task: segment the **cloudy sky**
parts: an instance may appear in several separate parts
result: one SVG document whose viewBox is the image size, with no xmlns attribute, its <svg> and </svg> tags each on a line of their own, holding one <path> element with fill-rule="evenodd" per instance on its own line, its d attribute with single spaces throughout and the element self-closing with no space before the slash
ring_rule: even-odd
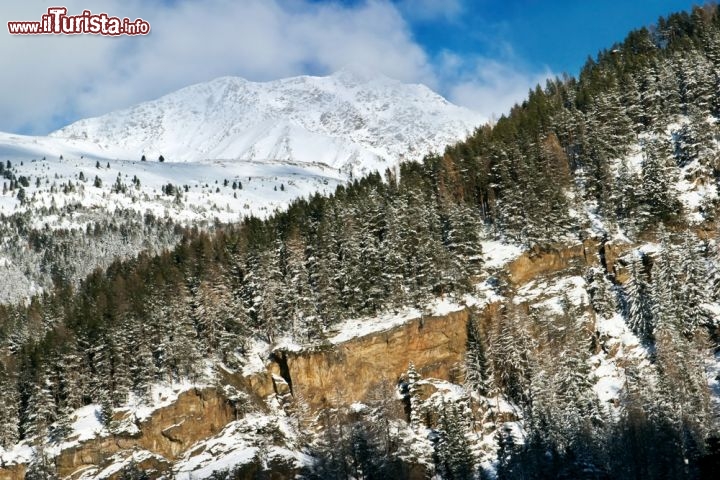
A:
<svg viewBox="0 0 720 480">
<path fill-rule="evenodd" d="M 1 2 L 0 63 L 0 131 L 42 135 L 75 120 L 152 99 L 181 87 L 225 75 L 236 75 L 258 81 L 303 74 L 324 75 L 347 66 L 357 66 L 409 82 L 423 82 L 456 103 L 478 110 L 489 118 L 501 114 L 526 95 L 528 89 L 550 75 L 564 73 L 576 74 L 588 55 L 621 40 L 630 29 L 653 23 L 662 14 L 689 8 L 696 2 L 684 0 L 301 0 L 67 0 L 62 2 L 33 1 Z M 64 5 L 72 15 L 86 9 L 119 17 L 142 18 L 151 24 L 152 33 L 145 37 L 55 36 L 11 36 L 4 27 L 7 21 L 38 20 L 49 6 Z"/>
</svg>

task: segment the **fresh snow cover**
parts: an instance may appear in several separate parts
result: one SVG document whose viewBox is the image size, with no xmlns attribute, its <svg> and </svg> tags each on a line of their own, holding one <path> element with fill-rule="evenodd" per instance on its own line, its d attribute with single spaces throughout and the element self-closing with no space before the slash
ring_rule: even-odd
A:
<svg viewBox="0 0 720 480">
<path fill-rule="evenodd" d="M 4 466 L 8 465 L 24 463 L 26 464 L 30 463 L 34 456 L 35 449 L 26 442 L 22 442 L 17 444 L 16 444 L 7 450 L 0 446 L 0 465 Z"/>
<path fill-rule="evenodd" d="M 150 389 L 149 399 L 143 400 L 132 394 L 130 396 L 125 409 L 130 415 L 139 421 L 147 420 L 154 411 L 171 405 L 176 402 L 179 396 L 183 393 L 190 390 L 198 388 L 205 388 L 210 386 L 210 380 L 192 382 L 186 379 L 185 380 L 153 384 Z M 211 377 L 206 374 L 209 380 Z"/>
<path fill-rule="evenodd" d="M 494 269 L 499 269 L 519 256 L 524 252 L 523 248 L 517 245 L 509 244 L 494 240 L 486 240 L 481 242 L 484 266 L 485 268 Z"/>
<path fill-rule="evenodd" d="M 359 413 L 369 410 L 369 408 L 366 404 L 359 402 L 354 402 L 349 407 L 350 412 Z"/>
<path fill-rule="evenodd" d="M 431 378 L 429 379 L 422 379 L 418 381 L 418 385 L 428 384 L 433 386 L 437 390 L 424 403 L 432 405 L 436 407 L 441 407 L 444 403 L 455 402 L 462 400 L 468 397 L 468 392 L 463 386 L 440 379 Z"/>
<path fill-rule="evenodd" d="M 78 157 L 65 155 L 61 161 L 58 157 L 14 159 L 12 163 L 17 176 L 26 176 L 31 184 L 25 188 L 27 201 L 23 206 L 17 198 L 17 190 L 0 195 L 0 214 L 28 211 L 32 212 L 42 207 L 63 207 L 70 204 L 79 204 L 88 209 L 103 209 L 111 213 L 119 209 L 130 209 L 144 214 L 150 211 L 156 218 L 171 218 L 180 224 L 196 224 L 201 221 L 236 222 L 250 216 L 265 218 L 279 209 L 284 209 L 296 198 L 310 196 L 315 193 L 330 194 L 346 180 L 335 170 L 323 165 L 270 162 L 261 163 L 249 161 L 202 163 L 197 162 L 177 163 L 142 162 L 138 160 L 98 160 L 93 157 Z M 42 228 L 46 223 L 52 228 L 85 228 L 68 216 L 44 215 L 34 217 L 34 228 Z M 180 195 L 166 195 L 162 190 L 168 183 L 180 190 Z M 128 188 L 125 193 L 113 190 L 119 179 Z M 63 193 L 63 187 L 70 180 L 75 186 L 75 192 Z M 96 176 L 103 184 L 97 188 L 94 183 Z M 137 188 L 132 179 L 137 178 L 141 184 Z M 242 184 L 242 188 L 233 189 L 233 183 Z M 0 145 L 0 160 L 4 159 Z M 81 173 L 85 180 L 80 180 Z"/>
<path fill-rule="evenodd" d="M 692 182 L 686 179 L 680 179 L 676 185 L 676 189 L 678 193 L 678 197 L 687 213 L 686 217 L 690 222 L 696 224 L 701 223 L 705 220 L 699 210 L 707 202 L 712 202 L 718 200 L 718 192 L 715 183 L 706 183 Z"/>
<path fill-rule="evenodd" d="M 187 87 L 152 101 L 99 117 L 81 120 L 50 134 L 50 138 L 78 151 L 105 158 L 138 159 L 144 154 L 153 161 L 161 155 L 169 162 L 221 160 L 282 161 L 323 164 L 355 176 L 392 167 L 402 160 L 419 160 L 430 152 L 442 153 L 445 146 L 463 139 L 486 120 L 479 114 L 452 104 L 423 85 L 402 83 L 383 76 L 368 76 L 343 70 L 327 77 L 302 76 L 261 83 L 252 82 L 236 77 L 225 77 Z"/>
<path fill-rule="evenodd" d="M 530 303 L 533 307 L 542 309 L 550 313 L 558 314 L 562 314 L 564 310 L 562 301 L 566 297 L 575 307 L 589 304 L 589 298 L 586 289 L 586 281 L 581 277 L 576 275 L 574 276 L 568 276 L 556 277 L 549 280 L 533 280 L 519 289 L 513 299 L 514 304 L 526 303 Z"/>
<path fill-rule="evenodd" d="M 347 320 L 331 328 L 338 333 L 328 339 L 331 344 L 340 344 L 356 338 L 390 330 L 413 320 L 427 316 L 442 316 L 459 311 L 469 306 L 482 306 L 499 300 L 500 298 L 485 281 L 476 289 L 477 293 L 472 295 L 468 294 L 461 299 L 445 296 L 435 299 L 428 304 L 423 311 L 415 308 L 408 308 L 374 316 Z"/>
<path fill-rule="evenodd" d="M 138 464 L 149 459 L 154 458 L 164 462 L 167 461 L 161 456 L 157 455 L 145 450 L 135 450 L 128 456 L 124 458 L 122 452 L 112 457 L 113 463 L 112 463 L 101 471 L 98 473 L 96 468 L 91 468 L 84 472 L 79 476 L 79 480 L 85 480 L 106 479 L 119 472 L 124 468 L 128 467 L 132 463 Z"/>
<path fill-rule="evenodd" d="M 423 312 L 417 309 L 411 308 L 395 313 L 380 314 L 371 318 L 361 318 L 351 319 L 333 327 L 332 330 L 339 332 L 328 339 L 331 344 L 338 344 L 346 342 L 356 338 L 365 336 L 389 330 L 419 318 L 423 317 Z"/>
<path fill-rule="evenodd" d="M 100 420 L 101 405 L 96 404 L 91 404 L 76 410 L 71 416 L 74 420 L 71 426 L 73 432 L 67 436 L 71 441 L 80 442 L 94 438 L 100 435 L 105 429 Z"/>
<path fill-rule="evenodd" d="M 609 405 L 619 400 L 619 395 L 625 382 L 625 375 L 618 366 L 614 359 L 607 359 L 604 355 L 598 354 L 591 358 L 590 361 L 595 368 L 593 372 L 596 382 L 593 387 L 596 394 L 602 405 Z"/>
<path fill-rule="evenodd" d="M 594 390 L 602 404 L 609 408 L 609 412 L 614 415 L 620 414 L 620 394 L 626 382 L 625 370 L 624 365 L 629 358 L 635 358 L 640 360 L 639 364 L 642 368 L 649 365 L 650 354 L 646 347 L 642 345 L 637 337 L 626 324 L 621 314 L 617 313 L 608 318 L 599 315 L 596 319 L 595 328 L 605 348 L 589 358 L 589 363 L 592 369 L 592 375 L 595 379 Z"/>
<path fill-rule="evenodd" d="M 268 431 L 274 431 L 287 442 L 292 443 L 296 436 L 295 430 L 287 424 L 285 416 L 276 417 L 259 413 L 249 413 L 242 418 L 230 423 L 216 436 L 199 442 L 187 450 L 179 462 L 175 464 L 173 475 L 177 480 L 207 478 L 214 472 L 229 470 L 252 461 L 258 456 L 263 462 L 273 459 L 281 459 L 297 465 L 307 464 L 308 459 L 305 455 L 284 446 L 273 445 L 268 443 Z"/>
<path fill-rule="evenodd" d="M 716 353 L 706 360 L 706 377 L 712 394 L 711 398 L 715 408 L 720 408 L 720 353 Z"/>
<path fill-rule="evenodd" d="M 596 323 L 596 328 L 599 335 L 607 338 L 606 345 L 613 346 L 618 343 L 624 347 L 631 347 L 640 346 L 639 338 L 630 330 L 622 316 L 616 312 L 611 318 L 599 317 Z"/>
<path fill-rule="evenodd" d="M 247 353 L 240 359 L 243 365 L 241 371 L 242 375 L 245 377 L 249 377 L 255 374 L 266 372 L 266 363 L 273 348 L 268 342 L 258 338 L 253 338 L 247 342 L 246 351 Z M 290 349 L 291 351 L 295 351 L 295 349 Z"/>
</svg>

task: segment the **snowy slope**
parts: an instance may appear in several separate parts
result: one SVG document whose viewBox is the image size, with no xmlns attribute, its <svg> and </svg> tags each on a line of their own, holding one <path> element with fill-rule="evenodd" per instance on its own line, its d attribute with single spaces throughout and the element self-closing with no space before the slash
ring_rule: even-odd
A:
<svg viewBox="0 0 720 480">
<path fill-rule="evenodd" d="M 344 70 L 328 77 L 303 76 L 262 83 L 249 82 L 241 78 L 225 77 L 185 88 L 156 100 L 96 118 L 81 120 L 49 135 L 69 147 L 106 158 L 139 159 L 143 154 L 155 161 L 161 154 L 169 161 L 235 160 L 317 162 L 357 175 L 377 169 L 383 170 L 402 159 L 418 160 L 431 151 L 441 152 L 446 145 L 463 139 L 484 121 L 480 115 L 452 104 L 423 85 L 409 85 L 384 77 L 364 77 Z"/>
<path fill-rule="evenodd" d="M 162 249 L 172 245 L 179 237 L 165 232 L 144 232 L 143 222 L 134 220 L 130 216 L 148 216 L 182 225 L 203 227 L 240 221 L 250 215 L 265 218 L 298 198 L 334 192 L 338 185 L 371 170 L 384 170 L 404 160 L 419 159 L 431 151 L 441 152 L 447 144 L 459 141 L 483 121 L 477 114 L 453 105 L 422 85 L 409 85 L 383 77 L 364 77 L 344 71 L 328 77 L 299 77 L 257 84 L 230 76 L 192 86 L 129 109 L 78 122 L 47 136 L 27 136 L 0 132 L 0 215 L 22 217 L 22 223 L 37 232 L 61 229 L 85 232 L 109 221 L 135 233 L 151 235 L 147 243 L 138 238 L 129 243 L 124 235 L 79 241 L 61 248 L 71 254 L 54 267 L 72 270 L 68 277 L 77 282 L 89 271 L 117 258 L 125 258 L 143 248 Z M 0 284 L 0 303 L 14 301 L 44 290 L 53 283 L 43 264 L 44 253 L 27 251 L 28 234 L 13 230 L 12 221 L 0 225 L 0 273 L 11 281 Z M 98 253 L 74 267 L 74 253 L 82 250 Z M 158 162 L 161 153 L 167 161 Z"/>
<path fill-rule="evenodd" d="M 346 180 L 335 170 L 321 165 L 307 165 L 278 162 L 261 163 L 249 161 L 198 163 L 166 163 L 123 160 L 100 160 L 96 157 L 64 156 L 18 160 L 16 155 L 11 162 L 13 174 L 17 177 L 24 176 L 29 179 L 29 186 L 25 187 L 26 199 L 22 205 L 17 196 L 18 190 L 0 193 L 0 214 L 9 215 L 16 212 L 27 211 L 37 220 L 39 226 L 47 222 L 53 227 L 53 219 L 41 213 L 41 208 L 55 206 L 60 209 L 69 204 L 80 205 L 89 209 L 102 209 L 111 213 L 119 209 L 130 209 L 143 214 L 148 211 L 161 218 L 166 217 L 184 225 L 197 224 L 202 221 L 237 222 L 248 216 L 266 217 L 277 209 L 284 209 L 292 200 L 317 193 L 328 194 Z M 171 183 L 178 194 L 165 194 L 162 188 Z M 120 192 L 116 187 L 118 180 L 127 188 Z M 0 178 L 0 186 L 10 184 L 8 180 Z M 72 192 L 64 188 L 72 183 Z M 95 182 L 96 176 L 100 181 L 99 186 Z"/>
<path fill-rule="evenodd" d="M 0 132 L 0 161 L 13 163 L 13 174 L 30 178 L 31 186 L 25 188 L 29 202 L 21 209 L 16 190 L 4 192 L 0 199 L 0 214 L 54 204 L 60 207 L 70 202 L 93 208 L 129 208 L 187 222 L 199 220 L 235 221 L 250 214 L 265 216 L 277 208 L 284 208 L 292 199 L 317 192 L 328 193 L 352 176 L 396 165 L 399 161 L 418 159 L 431 152 L 441 152 L 447 144 L 461 140 L 483 121 L 478 114 L 452 104 L 422 85 L 409 85 L 384 77 L 363 77 L 344 70 L 328 77 L 298 77 L 257 84 L 240 78 L 225 77 L 179 90 L 157 100 L 95 118 L 80 121 L 42 138 Z M 160 190 L 166 184 L 187 186 L 181 202 L 172 202 Z M 111 190 L 119 174 L 126 185 L 136 176 L 140 185 L 118 196 Z M 61 186 L 71 181 L 77 185 L 82 171 L 85 187 L 69 194 Z M 224 181 L 244 182 L 244 189 L 231 189 Z M 101 179 L 103 188 L 91 188 L 95 175 Z M 98 161 L 105 169 L 94 168 Z M 161 154 L 166 162 L 157 162 Z M 139 161 L 144 154 L 148 162 Z"/>
</svg>

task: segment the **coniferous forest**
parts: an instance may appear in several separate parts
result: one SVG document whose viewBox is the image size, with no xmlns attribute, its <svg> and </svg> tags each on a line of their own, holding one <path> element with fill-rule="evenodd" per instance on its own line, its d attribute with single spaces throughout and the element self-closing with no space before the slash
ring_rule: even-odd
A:
<svg viewBox="0 0 720 480">
<path fill-rule="evenodd" d="M 211 363 L 239 370 L 254 338 L 270 343 L 290 334 L 299 344 L 322 345 L 332 327 L 348 319 L 370 317 L 409 306 L 421 309 L 438 296 L 468 294 L 488 276 L 481 240 L 491 238 L 539 252 L 558 245 L 572 245 L 592 237 L 603 243 L 622 237 L 631 245 L 653 244 L 624 263 L 622 276 L 598 267 L 583 270 L 590 302 L 585 312 L 568 301 L 558 316 L 544 316 L 513 303 L 511 287 L 498 275 L 493 284 L 507 300 L 492 322 L 470 322 L 464 387 L 468 398 L 507 400 L 522 421 L 522 436 L 515 423 L 494 418 L 496 462 L 481 465 L 471 437 L 473 413 L 463 401 L 429 407 L 416 398 L 418 375 L 411 366 L 402 386 L 408 407 L 400 414 L 415 433 L 429 427 L 432 459 L 414 459 L 444 479 L 628 478 L 710 479 L 720 463 L 719 396 L 709 385 L 709 363 L 718 351 L 720 317 L 713 306 L 720 296 L 720 252 L 716 247 L 718 196 L 684 197 L 684 184 L 711 191 L 720 183 L 720 11 L 714 5 L 660 19 L 655 27 L 632 31 L 624 41 L 588 59 L 578 78 L 559 77 L 529 92 L 527 99 L 494 124 L 479 128 L 470 138 L 420 162 L 355 180 L 328 197 L 305 198 L 266 220 L 250 218 L 240 224 L 186 232 L 177 247 L 157 255 L 145 253 L 94 272 L 78 284 L 56 277 L 54 289 L 23 303 L 0 306 L 0 446 L 8 448 L 19 441 L 50 438 L 58 441 L 68 434 L 68 414 L 85 405 L 101 404 L 108 415 L 132 396 L 143 399 L 154 382 L 200 378 Z M 326 431 L 308 443 L 307 452 L 319 460 L 302 474 L 307 478 L 403 478 L 410 455 L 363 420 L 347 415 L 341 421 L 326 419 Z M 600 342 L 588 319 L 618 316 L 639 340 L 644 356 L 628 356 L 624 362 L 625 381 L 612 408 L 601 403 L 594 391 L 589 362 Z"/>
</svg>

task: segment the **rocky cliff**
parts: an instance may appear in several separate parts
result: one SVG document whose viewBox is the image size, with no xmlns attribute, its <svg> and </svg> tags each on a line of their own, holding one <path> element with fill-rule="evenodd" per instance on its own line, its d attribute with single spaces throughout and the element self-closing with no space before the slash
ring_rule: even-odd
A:
<svg viewBox="0 0 720 480">
<path fill-rule="evenodd" d="M 367 399 L 370 394 L 384 384 L 397 385 L 412 361 L 421 377 L 462 383 L 470 309 L 465 308 L 440 316 L 422 316 L 383 331 L 378 331 L 339 343 L 301 351 L 277 350 L 268 358 L 266 371 L 249 377 L 229 374 L 221 383 L 232 384 L 251 400 L 251 409 L 266 409 L 265 402 L 276 395 L 292 403 L 303 402 L 313 413 L 325 407 L 347 406 Z M 119 457 L 127 457 L 138 450 L 148 453 L 138 465 L 159 475 L 172 469 L 175 461 L 197 448 L 197 443 L 216 435 L 243 414 L 218 388 L 192 389 L 182 393 L 174 404 L 157 410 L 145 421 L 137 423 L 138 432 L 97 438 L 62 451 L 55 459 L 58 474 L 63 478 L 77 478 L 90 472 L 96 475 Z M 545 276 L 572 269 L 577 273 L 588 266 L 603 266 L 610 274 L 616 271 L 619 256 L 629 247 L 590 241 L 565 248 L 549 248 L 525 253 L 506 266 L 503 274 L 513 290 Z M 0 480 L 24 479 L 25 465 L 11 465 L 0 468 Z M 497 314 L 500 303 L 490 303 L 475 313 L 482 325 L 487 326 Z M 245 470 L 252 472 L 260 467 L 251 462 Z M 295 472 L 290 468 L 286 471 L 291 478 Z M 104 475 L 110 479 L 118 475 Z"/>
<path fill-rule="evenodd" d="M 399 327 L 386 331 L 375 333 L 340 344 L 305 352 L 291 352 L 283 351 L 275 353 L 273 370 L 290 386 L 294 397 L 302 399 L 314 409 L 326 406 L 348 405 L 353 402 L 364 400 L 371 391 L 387 381 L 394 386 L 412 361 L 421 375 L 456 381 L 460 381 L 467 336 L 466 327 L 468 316 L 468 310 L 462 310 L 439 317 L 427 317 L 414 319 Z"/>
</svg>

